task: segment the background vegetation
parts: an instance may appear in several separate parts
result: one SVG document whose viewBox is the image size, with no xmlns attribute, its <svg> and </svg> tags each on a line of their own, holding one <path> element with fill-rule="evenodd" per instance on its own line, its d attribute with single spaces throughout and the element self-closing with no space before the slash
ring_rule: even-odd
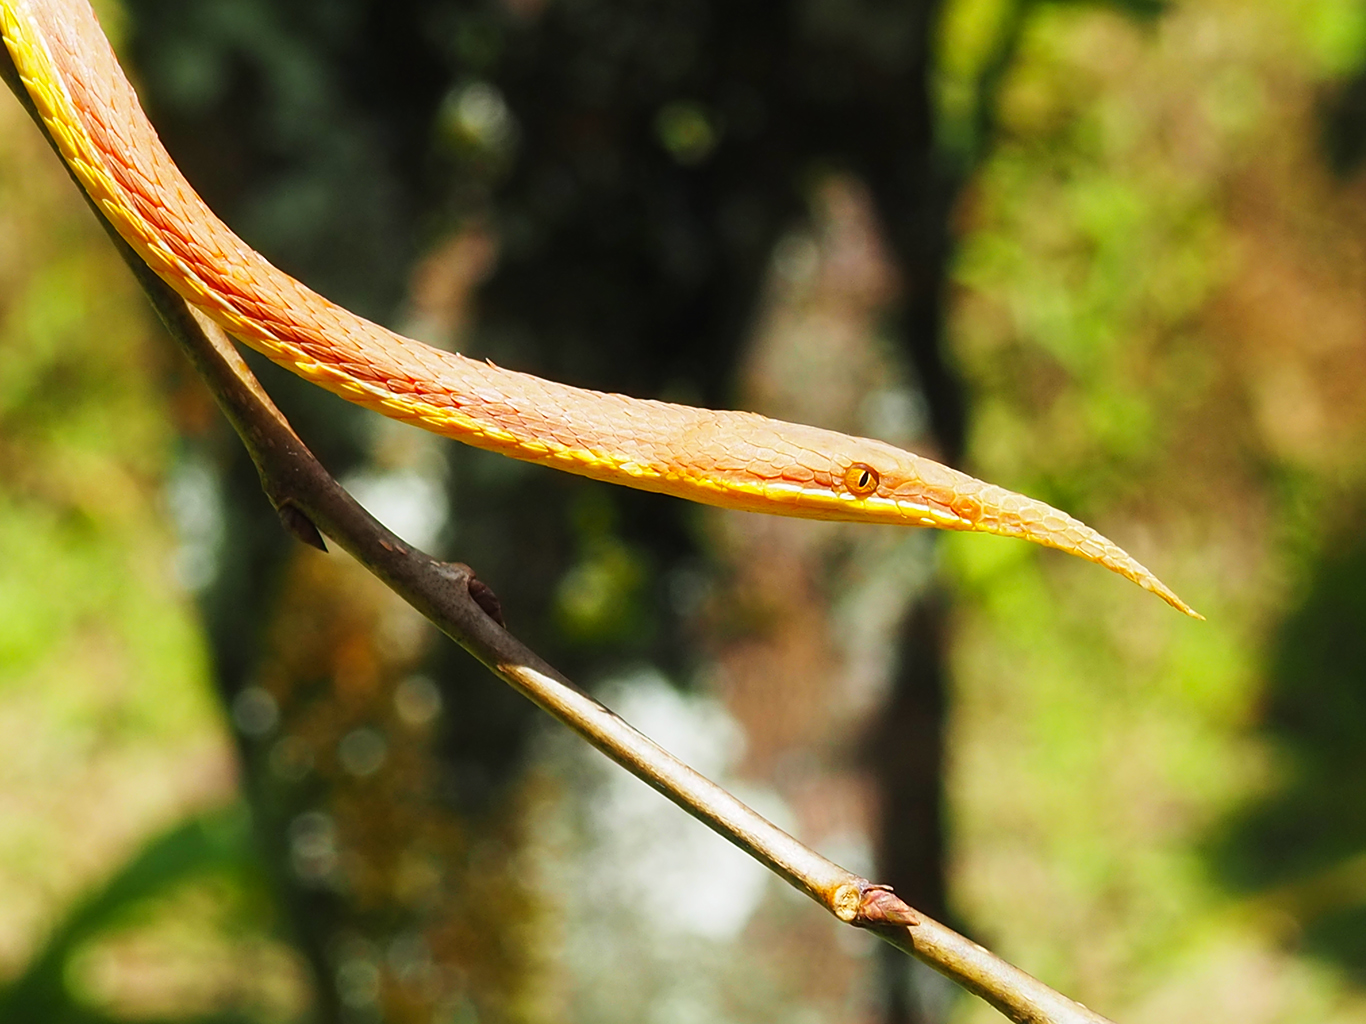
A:
<svg viewBox="0 0 1366 1024">
<path fill-rule="evenodd" d="M 1004 540 L 864 530 L 713 513 L 561 479 L 390 429 L 275 375 L 266 378 L 316 451 L 399 531 L 470 560 L 503 596 L 514 626 L 652 734 L 838 860 L 879 876 L 1071 995 L 1122 1021 L 1366 1021 L 1366 660 L 1361 529 L 1366 416 L 1365 8 L 1353 0 L 1189 1 L 1165 7 L 971 0 L 884 10 L 876 4 L 708 5 L 167 2 L 99 5 L 173 151 L 206 195 L 253 243 L 333 297 L 409 332 L 578 383 L 761 409 L 945 452 L 977 474 L 1064 506 L 1120 541 L 1210 617 L 1196 625 L 1095 568 Z M 209 405 L 150 323 L 134 287 L 17 104 L 0 104 L 0 756 L 0 1017 L 21 1021 L 916 1020 L 990 1021 L 994 1016 L 796 902 L 674 810 L 536 718 L 342 560 L 292 548 Z M 753 72 L 755 56 L 798 56 L 804 75 Z"/>
</svg>

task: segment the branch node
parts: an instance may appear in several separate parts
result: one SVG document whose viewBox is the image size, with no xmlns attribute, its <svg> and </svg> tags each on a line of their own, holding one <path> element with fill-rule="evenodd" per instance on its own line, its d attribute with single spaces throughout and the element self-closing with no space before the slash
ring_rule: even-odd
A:
<svg viewBox="0 0 1366 1024">
<path fill-rule="evenodd" d="M 892 926 L 914 927 L 921 924 L 922 920 L 916 911 L 895 895 L 891 887 L 886 885 L 870 885 L 862 893 L 856 915 L 858 924 L 865 927 Z"/>
<path fill-rule="evenodd" d="M 277 514 L 288 532 L 301 541 L 325 553 L 327 548 L 321 533 L 309 517 L 290 499 L 285 499 L 276 506 Z"/>
<path fill-rule="evenodd" d="M 831 910 L 838 919 L 849 924 L 853 924 L 859 920 L 860 912 L 863 899 L 862 886 L 852 883 L 845 883 L 838 887 L 833 895 L 831 902 Z"/>
</svg>

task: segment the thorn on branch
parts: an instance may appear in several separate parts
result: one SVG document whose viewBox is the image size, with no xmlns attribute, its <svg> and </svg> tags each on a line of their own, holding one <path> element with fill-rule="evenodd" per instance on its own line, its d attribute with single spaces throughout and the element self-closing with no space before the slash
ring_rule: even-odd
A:
<svg viewBox="0 0 1366 1024">
<path fill-rule="evenodd" d="M 485 613 L 491 619 L 501 627 L 506 628 L 500 601 L 492 588 L 472 574 L 468 578 L 467 587 L 471 597 Z"/>
<path fill-rule="evenodd" d="M 325 553 L 327 548 L 321 533 L 308 516 L 291 501 L 287 499 L 277 506 L 276 511 L 288 532 L 301 541 Z"/>
</svg>

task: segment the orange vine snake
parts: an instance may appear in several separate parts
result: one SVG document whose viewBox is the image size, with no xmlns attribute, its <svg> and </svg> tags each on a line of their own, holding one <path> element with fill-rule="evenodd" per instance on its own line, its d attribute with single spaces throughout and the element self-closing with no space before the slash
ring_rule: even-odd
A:
<svg viewBox="0 0 1366 1024">
<path fill-rule="evenodd" d="M 593 478 L 727 508 L 817 519 L 923 526 L 1014 536 L 1080 556 L 1126 577 L 1189 615 L 1201 617 L 1141 564 L 1098 532 L 1058 510 L 882 442 L 735 411 L 716 411 L 579 389 L 471 359 L 402 337 L 334 304 L 275 267 L 232 232 L 197 195 L 158 140 L 86 0 L 0 0 L 0 32 L 27 89 L 68 166 L 120 234 L 173 289 L 240 341 L 301 376 L 367 408 L 481 448 Z"/>
</svg>

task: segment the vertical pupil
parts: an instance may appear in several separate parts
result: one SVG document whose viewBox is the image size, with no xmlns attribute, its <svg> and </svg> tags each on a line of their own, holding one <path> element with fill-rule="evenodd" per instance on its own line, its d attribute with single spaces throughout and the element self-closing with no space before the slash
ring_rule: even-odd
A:
<svg viewBox="0 0 1366 1024">
<path fill-rule="evenodd" d="M 859 498 L 863 498 L 875 493 L 879 485 L 879 477 L 877 472 L 870 466 L 860 463 L 852 463 L 845 472 L 842 482 L 848 493 Z"/>
</svg>

